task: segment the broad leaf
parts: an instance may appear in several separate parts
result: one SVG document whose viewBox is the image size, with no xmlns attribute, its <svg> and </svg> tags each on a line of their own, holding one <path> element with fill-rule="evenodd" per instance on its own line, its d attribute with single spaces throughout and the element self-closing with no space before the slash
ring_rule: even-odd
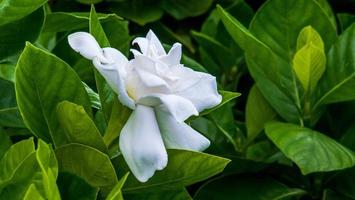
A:
<svg viewBox="0 0 355 200">
<path fill-rule="evenodd" d="M 301 170 L 303 174 L 308 174 L 314 172 L 321 172 L 337 170 L 351 167 L 355 165 L 355 156 L 353 152 L 332 139 L 323 134 L 310 129 L 291 124 L 276 122 L 271 122 L 266 125 L 265 131 L 267 135 L 271 140 L 285 155 L 287 157 L 297 164 L 297 165 Z"/>
<path fill-rule="evenodd" d="M 167 167 L 161 171 L 157 171 L 153 177 L 148 181 L 146 183 L 142 183 L 136 180 L 134 176 L 129 176 L 123 188 L 123 192 L 135 192 L 161 190 L 170 190 L 180 188 L 201 181 L 219 173 L 223 170 L 230 161 L 230 160 L 212 155 L 197 152 L 181 150 L 168 150 L 168 157 L 169 159 Z M 118 173 L 124 173 L 128 171 L 128 167 L 125 163 L 121 155 L 115 164 L 118 169 Z"/>
<path fill-rule="evenodd" d="M 9 136 L 0 128 L 0 160 L 1 160 L 3 156 L 8 149 L 12 144 L 12 142 Z"/>
<path fill-rule="evenodd" d="M 67 101 L 62 101 L 64 102 L 59 103 L 56 110 L 57 111 L 58 119 L 60 124 L 64 129 L 68 144 L 69 143 L 77 143 L 89 146 L 94 148 L 104 153 L 107 153 L 107 148 L 99 131 L 93 121 L 85 111 L 83 107 Z"/>
<path fill-rule="evenodd" d="M 200 15 L 204 13 L 209 9 L 213 2 L 213 0 L 202 0 L 198 1 L 182 0 L 164 0 L 161 5 L 164 10 L 172 16 L 177 19 L 183 19 L 189 17 L 195 17 Z"/>
<path fill-rule="evenodd" d="M 29 43 L 27 43 L 25 49 L 21 55 L 17 65 L 16 74 L 16 82 L 15 86 L 18 104 L 20 110 L 25 122 L 26 126 L 31 130 L 33 134 L 47 142 L 53 142 L 57 146 L 67 143 L 67 139 L 58 123 L 57 115 L 55 111 L 58 103 L 67 100 L 83 106 L 86 112 L 91 116 L 91 107 L 89 98 L 80 80 L 73 70 L 64 62 L 55 56 L 36 47 Z"/>
<path fill-rule="evenodd" d="M 289 188 L 283 184 L 271 178 L 267 177 L 263 177 L 255 178 L 257 177 L 237 176 L 228 176 L 223 178 L 219 178 L 209 181 L 198 190 L 194 197 L 195 200 L 213 199 L 220 200 L 238 199 L 259 200 L 269 200 L 286 199 L 290 198 L 304 195 L 306 191 L 300 189 L 294 188 Z"/>
<path fill-rule="evenodd" d="M 126 194 L 123 196 L 127 199 L 132 200 L 143 200 L 141 199 L 148 200 L 156 200 L 161 199 L 161 200 L 165 199 L 174 200 L 192 200 L 192 198 L 188 192 L 185 188 L 180 188 L 182 189 L 171 190 L 167 190 L 148 192 L 132 193 Z"/>
<path fill-rule="evenodd" d="M 112 188 L 118 182 L 117 177 L 114 169 L 108 156 L 105 154 L 91 147 L 80 144 L 73 143 L 61 146 L 55 150 L 59 165 L 59 171 L 64 172 L 68 172 L 77 175 L 83 179 L 92 186 L 96 187 L 105 188 Z"/>
</svg>

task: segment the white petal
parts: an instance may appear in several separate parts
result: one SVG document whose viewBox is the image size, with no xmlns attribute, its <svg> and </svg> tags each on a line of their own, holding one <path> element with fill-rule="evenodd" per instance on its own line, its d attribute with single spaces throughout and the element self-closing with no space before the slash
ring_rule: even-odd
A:
<svg viewBox="0 0 355 200">
<path fill-rule="evenodd" d="M 98 57 L 99 58 L 101 62 L 108 62 L 103 55 L 103 53 L 99 45 L 95 39 L 92 35 L 86 32 L 75 32 L 77 33 L 70 34 L 68 37 L 68 42 L 72 49 L 79 53 L 84 57 L 88 59 L 92 60 L 96 57 Z"/>
<path fill-rule="evenodd" d="M 121 103 L 126 106 L 132 109 L 136 108 L 135 107 L 135 103 L 134 100 L 130 98 L 126 90 L 125 82 L 124 80 L 127 72 L 126 71 L 126 66 L 128 62 L 127 58 L 120 52 L 118 50 L 111 48 L 104 48 L 103 51 L 106 58 L 112 61 L 111 64 L 107 64 L 100 62 L 99 58 L 94 58 L 93 63 L 96 68 L 105 79 L 109 85 L 118 95 L 118 97 Z"/>
<path fill-rule="evenodd" d="M 155 55 L 160 56 L 166 55 L 166 53 L 161 43 L 157 37 L 152 30 L 149 30 L 146 37 L 149 42 L 149 47 L 148 47 L 151 51 L 155 51 L 154 52 L 153 54 L 157 54 Z"/>
<path fill-rule="evenodd" d="M 139 47 L 141 52 L 143 52 L 141 53 L 145 55 L 147 54 L 149 41 L 145 38 L 141 37 L 139 37 L 135 38 L 132 42 L 132 45 L 137 44 L 138 44 Z M 131 49 L 131 51 L 133 50 L 135 49 Z"/>
<path fill-rule="evenodd" d="M 210 144 L 209 140 L 198 132 L 193 129 L 184 122 L 177 122 L 173 117 L 173 116 L 166 112 L 162 111 L 158 109 L 155 109 L 158 122 L 159 126 L 166 148 L 177 149 L 181 149 L 197 151 L 202 151 L 208 148 Z"/>
<path fill-rule="evenodd" d="M 153 106 L 168 112 L 179 122 L 183 122 L 184 121 L 188 118 L 193 115 L 198 115 L 198 112 L 193 104 L 189 100 L 184 98 L 177 95 L 167 94 L 150 94 L 138 100 L 138 103 L 144 105 L 149 106 Z"/>
<path fill-rule="evenodd" d="M 216 79 L 215 77 L 207 73 L 197 72 L 185 67 L 178 66 L 174 66 L 171 71 L 171 73 L 180 78 L 173 87 L 174 93 L 190 100 L 194 105 L 199 112 L 203 111 L 204 109 L 211 108 L 219 104 L 222 100 L 222 96 L 218 93 Z"/>
<path fill-rule="evenodd" d="M 181 47 L 182 47 L 180 43 L 175 43 L 170 50 L 166 56 L 162 56 L 159 60 L 163 62 L 169 66 L 172 66 L 180 64 L 181 57 L 182 55 L 182 51 Z"/>
<path fill-rule="evenodd" d="M 133 112 L 125 125 L 122 130 L 120 134 L 119 144 L 120 150 L 131 171 L 138 180 L 142 182 L 146 182 L 150 177 L 152 177 L 156 170 L 161 170 L 166 167 L 168 159 L 167 154 L 159 129 L 155 116 L 153 108 L 148 107 L 141 105 L 137 105 L 136 109 Z"/>
</svg>

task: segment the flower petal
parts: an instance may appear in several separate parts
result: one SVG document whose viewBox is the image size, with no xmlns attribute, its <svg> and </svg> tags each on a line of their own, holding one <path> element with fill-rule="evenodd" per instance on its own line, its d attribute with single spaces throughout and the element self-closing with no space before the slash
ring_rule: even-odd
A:
<svg viewBox="0 0 355 200">
<path fill-rule="evenodd" d="M 149 46 L 148 48 L 152 51 L 154 51 L 153 55 L 161 56 L 166 55 L 166 53 L 161 43 L 157 37 L 152 30 L 149 30 L 146 37 L 147 38 L 149 42 Z"/>
<path fill-rule="evenodd" d="M 148 48 L 149 42 L 146 38 L 142 37 L 138 37 L 136 38 L 132 41 L 132 45 L 137 44 L 138 44 L 139 47 L 141 52 L 142 52 L 142 54 L 146 55 L 148 51 Z M 138 50 L 131 49 L 132 53 L 135 54 L 133 51 L 137 51 Z"/>
<path fill-rule="evenodd" d="M 174 76 L 180 77 L 179 81 L 178 81 L 172 86 L 174 93 L 190 100 L 194 105 L 199 112 L 203 111 L 204 109 L 211 108 L 219 104 L 222 100 L 222 96 L 218 93 L 216 79 L 215 77 L 209 74 L 200 72 L 193 71 L 193 70 L 186 67 L 181 66 L 177 65 L 177 66 L 172 67 L 171 72 Z"/>
<path fill-rule="evenodd" d="M 175 43 L 170 50 L 166 56 L 162 56 L 159 60 L 163 62 L 169 66 L 172 66 L 180 64 L 180 62 L 182 54 L 182 47 L 180 43 Z"/>
<path fill-rule="evenodd" d="M 144 105 L 149 106 L 153 106 L 170 113 L 174 118 L 176 120 L 179 122 L 183 122 L 184 121 L 192 115 L 198 115 L 198 112 L 193 104 L 189 100 L 177 95 L 169 94 L 150 94 L 138 100 L 138 103 Z"/>
<path fill-rule="evenodd" d="M 72 49 L 79 53 L 84 57 L 88 59 L 92 60 L 96 57 L 98 57 L 99 58 L 101 62 L 106 62 L 107 64 L 108 60 L 103 56 L 103 53 L 99 45 L 95 39 L 92 35 L 86 32 L 75 32 L 77 33 L 70 34 L 68 37 L 68 42 Z"/>
<path fill-rule="evenodd" d="M 103 51 L 104 56 L 109 60 L 111 60 L 110 64 L 101 63 L 99 58 L 94 58 L 93 63 L 96 68 L 105 79 L 112 89 L 116 92 L 121 103 L 126 106 L 132 109 L 136 108 L 134 100 L 130 98 L 126 90 L 125 81 L 124 81 L 126 74 L 126 66 L 128 62 L 127 58 L 123 54 L 117 50 L 113 48 L 104 48 Z"/>
<path fill-rule="evenodd" d="M 120 150 L 131 171 L 138 180 L 145 183 L 150 177 L 152 177 L 156 170 L 161 170 L 166 167 L 168 159 L 164 144 L 158 126 L 153 108 L 141 105 L 137 105 L 136 109 L 133 112 L 122 130 L 120 134 L 119 144 Z"/>
<path fill-rule="evenodd" d="M 177 149 L 183 149 L 197 151 L 202 151 L 208 148 L 210 144 L 209 140 L 198 132 L 193 129 L 184 122 L 177 122 L 172 115 L 164 111 L 158 110 L 160 109 L 155 109 L 158 122 L 159 126 L 166 148 Z"/>
</svg>

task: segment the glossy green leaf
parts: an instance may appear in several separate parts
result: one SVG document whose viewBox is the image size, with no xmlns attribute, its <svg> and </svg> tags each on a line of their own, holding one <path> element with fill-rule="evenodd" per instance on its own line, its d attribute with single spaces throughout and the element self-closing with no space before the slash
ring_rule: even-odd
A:
<svg viewBox="0 0 355 200">
<path fill-rule="evenodd" d="M 346 30 L 342 33 L 337 42 L 336 41 L 330 50 L 327 55 L 327 63 L 326 70 L 323 77 L 320 82 L 320 92 L 321 96 L 315 105 L 323 104 L 354 100 L 355 98 L 355 52 L 355 23 Z"/>
<path fill-rule="evenodd" d="M 67 101 L 62 101 L 64 102 L 59 103 L 57 107 L 57 111 L 58 119 L 60 124 L 64 129 L 68 144 L 69 143 L 77 143 L 92 147 L 104 153 L 107 153 L 107 148 L 99 131 L 93 121 L 85 111 L 83 107 Z"/>
<path fill-rule="evenodd" d="M 301 170 L 303 174 L 308 174 L 314 172 L 320 172 L 338 170 L 351 167 L 355 165 L 355 156 L 353 152 L 332 139 L 320 133 L 310 129 L 291 124 L 276 122 L 271 122 L 266 125 L 265 131 L 267 135 L 271 140 L 285 155 L 287 157 L 297 164 L 297 165 Z"/>
<path fill-rule="evenodd" d="M 73 174 L 68 173 L 64 172 L 60 172 L 58 178 L 57 183 L 60 190 L 61 196 L 63 200 L 76 200 L 80 199 L 85 200 L 96 200 L 98 193 L 99 189 L 100 188 L 91 186 L 87 183 L 81 178 Z"/>
<path fill-rule="evenodd" d="M 118 15 L 133 21 L 134 22 L 139 24 L 140 25 L 144 25 L 150 22 L 156 21 L 157 20 L 161 18 L 163 14 L 163 10 L 158 6 L 160 2 L 158 1 L 160 0 L 125 0 L 121 1 L 113 2 L 110 5 L 110 10 L 113 12 L 118 14 Z"/>
<path fill-rule="evenodd" d="M 25 49 L 21 55 L 16 70 L 16 82 L 15 86 L 18 105 L 26 125 L 35 135 L 47 142 L 53 142 L 57 146 L 67 143 L 67 139 L 63 131 L 59 126 L 56 113 L 55 111 L 58 103 L 65 100 L 68 100 L 83 106 L 86 112 L 91 116 L 91 107 L 89 98 L 80 80 L 73 70 L 64 62 L 55 56 L 36 47 L 29 43 L 27 43 Z"/>
<path fill-rule="evenodd" d="M 129 174 L 130 173 L 126 173 L 118 182 L 116 185 L 109 194 L 106 199 L 107 200 L 123 200 L 122 190 L 121 192 L 121 190 Z"/>
<path fill-rule="evenodd" d="M 83 84 L 89 96 L 91 104 L 92 107 L 97 109 L 101 109 L 101 104 L 99 95 L 88 86 L 87 84 L 83 82 Z"/>
<path fill-rule="evenodd" d="M 204 13 L 209 9 L 213 2 L 213 0 L 202 0 L 198 1 L 182 0 L 164 0 L 161 5 L 164 10 L 172 16 L 177 19 L 183 19 L 189 17 L 195 17 L 200 15 Z"/>
<path fill-rule="evenodd" d="M 276 117 L 276 113 L 275 112 L 270 106 L 263 96 L 255 84 L 250 90 L 249 93 L 247 100 L 246 107 L 246 124 L 248 141 L 250 142 L 255 139 L 258 135 L 264 128 L 265 123 L 271 120 Z"/>
<path fill-rule="evenodd" d="M 58 188 L 56 182 L 56 181 L 58 174 L 58 165 L 53 149 L 47 144 L 40 139 L 39 139 L 38 143 L 38 147 L 36 153 L 36 157 L 37 161 L 42 173 L 42 182 L 46 199 L 56 200 L 60 200 L 61 199 Z"/>
<path fill-rule="evenodd" d="M 30 1 L 24 0 L 4 0 L 0 2 L 0 25 L 6 24 L 20 19 L 28 15 L 33 12 L 39 8 L 48 1 L 46 0 L 34 0 Z"/>
<path fill-rule="evenodd" d="M 96 187 L 105 188 L 112 188 L 118 182 L 117 177 L 114 169 L 108 156 L 105 154 L 91 147 L 80 144 L 73 143 L 71 144 L 63 145 L 55 150 L 59 165 L 59 171 L 64 172 L 68 172 L 77 175 L 83 179 L 92 186 Z"/>
<path fill-rule="evenodd" d="M 326 58 L 324 51 L 324 45 L 322 40 L 320 36 L 312 27 L 308 26 L 301 30 L 297 40 L 297 48 L 298 50 L 294 56 L 293 61 L 293 68 L 298 79 L 301 83 L 306 92 L 313 92 L 316 87 L 319 80 L 323 74 L 325 70 Z"/>
<path fill-rule="evenodd" d="M 290 199 L 293 197 L 298 197 L 303 195 L 307 192 L 301 189 L 293 188 L 289 188 L 285 185 L 271 178 L 267 177 L 263 177 L 231 176 L 226 176 L 228 177 L 219 178 L 209 181 L 198 190 L 194 197 L 195 200 L 202 200 L 206 199 L 215 200 L 240 199 L 257 200 L 267 200 Z"/>
<path fill-rule="evenodd" d="M 225 91 L 219 90 L 221 91 L 218 91 L 221 96 L 222 96 L 222 102 L 216 106 L 212 108 L 208 109 L 205 110 L 200 113 L 199 116 L 207 115 L 208 114 L 214 110 L 215 110 L 219 108 L 232 100 L 240 96 L 242 94 L 235 92 Z"/>
<path fill-rule="evenodd" d="M 134 176 L 129 176 L 123 188 L 123 192 L 134 192 L 162 190 L 170 190 L 183 187 L 201 181 L 219 173 L 223 170 L 230 161 L 230 160 L 220 157 L 203 153 L 181 150 L 168 150 L 168 155 L 169 161 L 167 167 L 161 171 L 157 171 L 151 179 L 144 183 L 137 181 Z M 118 173 L 124 173 L 128 171 L 128 168 L 124 161 L 121 155 L 115 164 L 118 169 Z"/>
<path fill-rule="evenodd" d="M 35 200 L 33 199 L 40 200 L 45 200 L 45 199 L 39 192 L 36 188 L 35 184 L 31 184 L 27 190 L 23 198 L 23 200 Z"/>
<path fill-rule="evenodd" d="M 25 41 L 33 42 L 37 39 L 41 31 L 44 21 L 44 16 L 45 14 L 43 8 L 39 8 L 32 13 L 28 13 L 29 15 L 16 21 L 6 24 L 2 24 L 1 15 L 2 15 L 1 8 L 0 4 L 0 24 L 0 40 L 0 61 L 20 52 L 25 46 Z M 16 2 L 21 0 L 14 0 L 16 1 L 9 0 L 5 0 L 0 3 L 1 4 L 8 2 Z M 27 2 L 30 4 L 33 2 Z M 25 2 L 24 0 L 20 2 Z"/>
</svg>

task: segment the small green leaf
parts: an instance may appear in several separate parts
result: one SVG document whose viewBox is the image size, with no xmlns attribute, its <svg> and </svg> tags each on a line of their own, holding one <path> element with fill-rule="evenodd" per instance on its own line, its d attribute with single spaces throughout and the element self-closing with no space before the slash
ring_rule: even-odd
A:
<svg viewBox="0 0 355 200">
<path fill-rule="evenodd" d="M 109 194 L 106 199 L 107 200 L 123 200 L 122 192 L 121 190 L 129 174 L 130 173 L 126 173 L 118 182 L 116 185 Z"/>
<path fill-rule="evenodd" d="M 230 161 L 230 160 L 220 157 L 203 153 L 190 151 L 180 150 L 168 150 L 168 154 L 169 160 L 167 167 L 161 171 L 157 171 L 155 175 L 151 179 L 145 183 L 142 183 L 136 180 L 134 176 L 129 176 L 123 188 L 123 192 L 136 192 L 160 190 L 170 190 L 180 188 L 201 181 L 219 173 L 223 170 Z M 124 173 L 128 171 L 128 167 L 125 163 L 122 156 L 120 156 L 115 166 L 118 167 L 118 173 Z"/>
<path fill-rule="evenodd" d="M 58 119 L 60 124 L 64 129 L 68 144 L 69 143 L 77 143 L 89 146 L 94 148 L 104 153 L 107 153 L 107 148 L 99 131 L 96 126 L 92 120 L 85 111 L 83 107 L 67 101 L 62 101 L 64 102 L 59 103 L 56 110 L 57 111 Z"/>
<path fill-rule="evenodd" d="M 276 122 L 271 122 L 266 125 L 265 131 L 267 135 L 271 140 L 285 155 L 287 157 L 297 164 L 297 165 L 301 170 L 303 174 L 308 174 L 314 172 L 321 172 L 337 170 L 351 167 L 355 165 L 355 156 L 353 152 L 332 139 L 323 134 L 310 129 L 291 124 Z"/>
<path fill-rule="evenodd" d="M 28 42 L 25 49 L 20 56 L 16 69 L 16 81 L 15 86 L 18 105 L 24 121 L 27 127 L 31 130 L 33 134 L 47 142 L 53 142 L 57 146 L 67 143 L 66 137 L 58 123 L 57 115 L 55 111 L 58 103 L 63 101 L 68 100 L 83 106 L 87 113 L 92 116 L 91 106 L 89 98 L 81 81 L 74 71 L 66 63 L 55 56 L 32 45 Z"/>
<path fill-rule="evenodd" d="M 246 124 L 248 140 L 250 142 L 255 139 L 258 135 L 264 128 L 265 123 L 273 119 L 276 115 L 275 111 L 270 106 L 261 93 L 256 85 L 255 85 L 250 89 L 249 94 L 247 99 L 246 108 Z"/>
<path fill-rule="evenodd" d="M 316 87 L 319 80 L 323 74 L 325 70 L 326 58 L 324 51 L 324 45 L 322 40 L 319 34 L 312 27 L 308 26 L 301 30 L 297 40 L 297 48 L 298 50 L 295 55 L 293 59 L 293 68 L 297 76 L 306 92 L 312 93 Z"/>
<path fill-rule="evenodd" d="M 77 175 L 83 179 L 92 186 L 107 189 L 112 189 L 117 182 L 117 177 L 114 169 L 108 156 L 105 154 L 91 147 L 85 145 L 73 143 L 71 144 L 63 145 L 55 150 L 59 165 L 59 172 L 68 172 Z"/>
</svg>

